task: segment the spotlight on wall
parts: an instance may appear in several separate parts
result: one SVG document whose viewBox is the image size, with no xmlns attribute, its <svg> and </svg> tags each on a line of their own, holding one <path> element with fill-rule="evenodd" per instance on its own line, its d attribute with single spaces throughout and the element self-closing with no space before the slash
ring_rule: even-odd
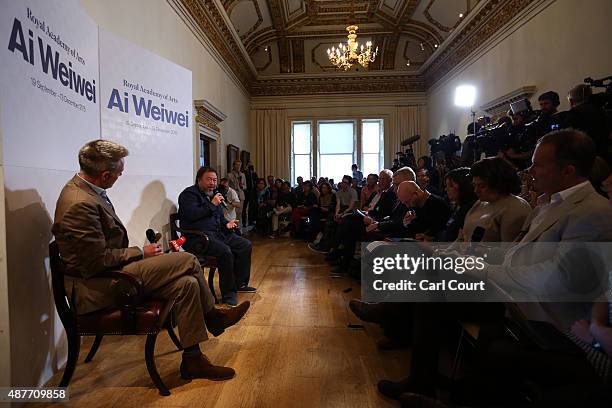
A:
<svg viewBox="0 0 612 408">
<path fill-rule="evenodd" d="M 456 88 L 455 93 L 455 97 L 454 102 L 456 106 L 463 107 L 472 107 L 475 102 L 476 92 L 476 88 L 471 85 L 461 85 Z"/>
</svg>

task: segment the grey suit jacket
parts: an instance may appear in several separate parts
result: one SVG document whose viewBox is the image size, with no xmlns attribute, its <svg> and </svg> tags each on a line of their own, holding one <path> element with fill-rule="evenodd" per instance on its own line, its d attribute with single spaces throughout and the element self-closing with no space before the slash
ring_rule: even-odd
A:
<svg viewBox="0 0 612 408">
<path fill-rule="evenodd" d="M 525 223 L 523 231 L 527 231 L 517 244 L 508 251 L 501 267 L 490 267 L 488 278 L 509 293 L 519 294 L 520 299 L 530 298 L 534 301 L 521 307 L 529 319 L 548 321 L 565 330 L 575 319 L 584 318 L 590 306 L 567 302 L 579 300 L 577 288 L 582 288 L 592 283 L 595 278 L 592 268 L 597 260 L 586 257 L 579 257 L 593 249 L 594 258 L 599 257 L 594 249 L 598 244 L 585 244 L 579 249 L 580 243 L 608 242 L 612 240 L 612 208 L 606 199 L 599 195 L 589 183 L 573 193 L 557 206 L 549 209 L 536 227 L 528 228 L 538 213 L 539 207 L 535 209 Z M 551 299 L 560 302 L 554 304 Z M 539 304 L 537 300 L 546 300 Z"/>
<path fill-rule="evenodd" d="M 128 263 L 142 258 L 142 250 L 137 247 L 128 247 L 128 237 L 126 229 L 110 205 L 103 199 L 85 182 L 79 177 L 75 175 L 64 187 L 57 201 L 54 222 L 52 229 L 63 259 L 67 266 L 66 290 L 70 297 L 76 289 L 76 306 L 79 314 L 107 307 L 113 303 L 113 283 L 106 279 L 97 279 L 96 275 L 105 270 L 118 269 Z"/>
</svg>

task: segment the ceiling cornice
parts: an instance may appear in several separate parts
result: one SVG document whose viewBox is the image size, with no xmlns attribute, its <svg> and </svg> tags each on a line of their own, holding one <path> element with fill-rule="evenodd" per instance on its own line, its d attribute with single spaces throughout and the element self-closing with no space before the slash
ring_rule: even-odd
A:
<svg viewBox="0 0 612 408">
<path fill-rule="evenodd" d="M 311 77 L 280 79 L 260 79 L 250 87 L 251 96 L 263 96 L 332 94 L 390 92 L 425 92 L 423 77 L 416 75 L 368 75 L 364 76 Z"/>
</svg>

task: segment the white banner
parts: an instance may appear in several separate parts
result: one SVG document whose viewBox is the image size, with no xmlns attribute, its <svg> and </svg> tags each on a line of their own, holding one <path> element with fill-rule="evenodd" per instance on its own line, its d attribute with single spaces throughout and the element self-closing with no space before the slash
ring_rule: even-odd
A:
<svg viewBox="0 0 612 408">
<path fill-rule="evenodd" d="M 108 32 L 100 29 L 99 45 L 100 49 L 100 58 L 102 137 L 119 142 L 130 150 L 129 165 L 124 174 L 131 175 L 179 176 L 188 175 L 190 179 L 193 173 L 192 92 L 192 72 Z"/>
<path fill-rule="evenodd" d="M 96 23 L 84 13 L 79 4 L 72 0 L 39 0 L 9 1 L 3 0 L 1 4 L 0 27 L 0 61 L 0 89 L 2 97 L 2 120 L 4 135 L 4 164 L 10 166 L 28 167 L 61 170 L 76 170 L 78 165 L 74 157 L 85 141 L 98 138 L 100 134 L 99 115 L 98 33 Z"/>
<path fill-rule="evenodd" d="M 124 174 L 108 193 L 118 213 L 127 226 L 131 244 L 146 244 L 144 232 L 147 228 L 161 229 L 169 223 L 168 214 L 174 212 L 179 193 L 187 186 L 193 184 L 192 72 L 117 36 L 100 29 L 99 34 L 100 62 L 101 128 L 102 138 L 113 140 L 127 147 L 131 153 L 126 159 Z"/>
</svg>

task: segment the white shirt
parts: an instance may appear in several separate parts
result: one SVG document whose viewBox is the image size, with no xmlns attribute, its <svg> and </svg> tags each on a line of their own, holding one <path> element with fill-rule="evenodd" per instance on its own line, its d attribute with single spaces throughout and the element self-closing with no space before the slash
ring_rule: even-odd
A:
<svg viewBox="0 0 612 408">
<path fill-rule="evenodd" d="M 583 182 L 573 186 L 561 191 L 552 194 L 550 199 L 550 203 L 542 206 L 540 208 L 537 215 L 533 219 L 529 228 L 530 230 L 536 228 L 542 221 L 549 210 L 559 205 L 577 191 L 591 182 L 587 180 Z"/>
<path fill-rule="evenodd" d="M 227 199 L 227 209 L 225 208 L 223 209 L 225 218 L 229 221 L 236 219 L 236 209 L 233 203 L 240 203 L 239 197 L 237 192 L 232 188 L 228 186 Z"/>
</svg>

